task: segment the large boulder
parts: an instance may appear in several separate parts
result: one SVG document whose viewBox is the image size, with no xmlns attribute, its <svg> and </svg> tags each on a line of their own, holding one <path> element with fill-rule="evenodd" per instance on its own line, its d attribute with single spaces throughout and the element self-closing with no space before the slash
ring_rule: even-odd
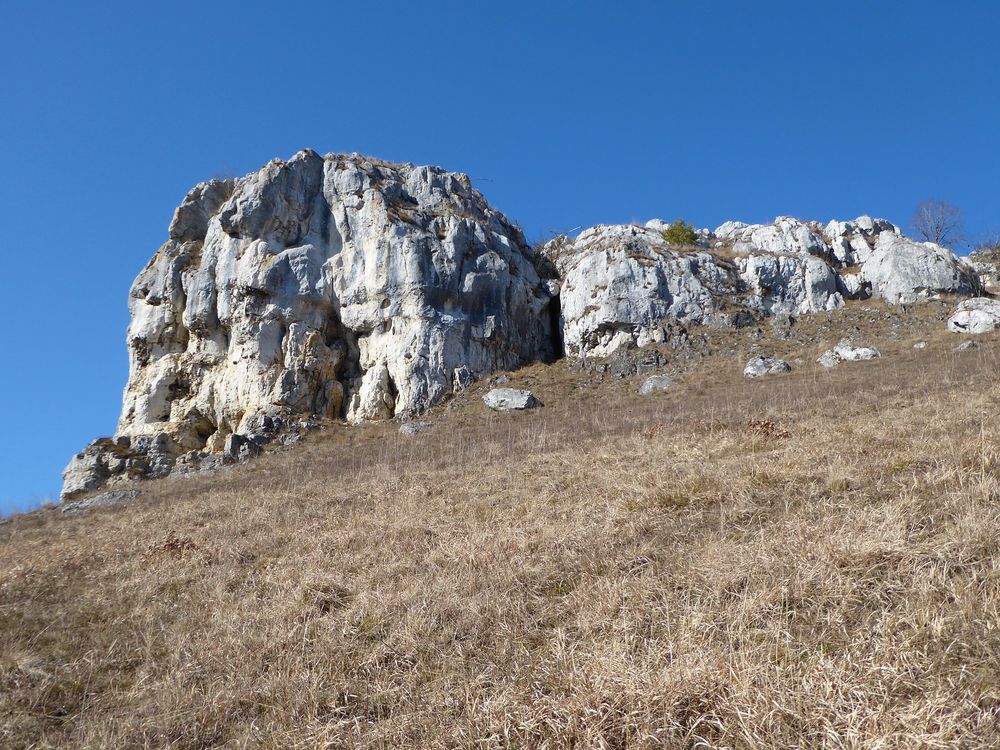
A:
<svg viewBox="0 0 1000 750">
<path fill-rule="evenodd" d="M 1000 326 L 1000 300 L 985 297 L 964 300 L 958 304 L 957 308 L 947 322 L 948 329 L 954 333 L 979 334 L 991 332 Z"/>
<path fill-rule="evenodd" d="M 871 293 L 893 304 L 903 304 L 915 302 L 938 293 L 949 293 L 963 295 L 973 295 L 979 293 L 980 283 L 978 274 L 973 267 L 950 251 L 933 243 L 919 242 L 892 233 L 882 232 L 876 241 L 871 254 L 862 264 L 861 275 L 871 286 Z"/>
<path fill-rule="evenodd" d="M 358 421 L 415 415 L 454 390 L 455 385 L 498 369 L 507 370 L 554 355 L 550 292 L 541 260 L 527 245 L 521 232 L 479 194 L 465 175 L 430 167 L 386 163 L 361 156 L 302 151 L 287 162 L 276 160 L 242 179 L 206 182 L 190 192 L 176 212 L 166 241 L 136 280 L 130 293 L 129 376 L 117 436 L 166 436 L 160 453 L 174 458 L 191 451 L 223 452 L 228 435 L 248 433 L 248 425 L 266 415 L 305 414 Z M 72 464 L 67 476 L 66 496 L 94 490 L 114 474 L 97 447 Z"/>
</svg>

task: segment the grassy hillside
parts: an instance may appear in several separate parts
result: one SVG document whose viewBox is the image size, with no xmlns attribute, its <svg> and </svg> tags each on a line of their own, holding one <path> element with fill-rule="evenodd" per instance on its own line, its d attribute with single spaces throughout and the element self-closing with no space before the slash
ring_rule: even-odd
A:
<svg viewBox="0 0 1000 750">
<path fill-rule="evenodd" d="M 875 305 L 802 321 L 787 339 L 721 333 L 676 367 L 677 385 L 668 393 L 636 397 L 637 379 L 600 378 L 561 362 L 512 373 L 512 385 L 528 385 L 547 406 L 533 413 L 490 415 L 479 402 L 485 383 L 433 413 L 434 429 L 412 438 L 398 436 L 396 424 L 326 428 L 299 448 L 215 475 L 153 482 L 131 506 L 70 517 L 48 509 L 0 525 L 0 745 L 12 747 L 707 748 L 990 748 L 1000 746 L 1000 341 L 986 336 L 977 351 L 954 352 L 961 339 L 945 332 L 938 306 L 889 313 Z M 881 347 L 883 359 L 822 370 L 812 361 L 845 330 Z M 740 373 L 752 345 L 805 362 L 788 375 L 750 383 Z"/>
</svg>

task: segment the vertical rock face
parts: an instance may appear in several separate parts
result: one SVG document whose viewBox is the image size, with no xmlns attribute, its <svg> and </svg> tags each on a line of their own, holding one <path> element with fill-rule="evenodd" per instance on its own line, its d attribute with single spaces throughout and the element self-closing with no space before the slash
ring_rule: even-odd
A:
<svg viewBox="0 0 1000 750">
<path fill-rule="evenodd" d="M 159 436 L 158 451 L 166 461 L 189 451 L 221 452 L 230 434 L 252 432 L 262 420 L 296 414 L 342 417 L 354 422 L 418 413 L 452 390 L 454 382 L 554 356 L 548 290 L 523 235 L 473 189 L 467 176 L 429 167 L 391 164 L 355 155 L 321 155 L 305 150 L 286 162 L 276 160 L 243 179 L 206 182 L 192 189 L 174 215 L 168 239 L 137 278 L 130 292 L 129 377 L 117 433 L 120 438 Z M 118 441 L 111 452 L 92 444 L 68 469 L 65 495 L 79 494 L 116 477 L 137 472 L 149 457 L 134 455 Z"/>
</svg>

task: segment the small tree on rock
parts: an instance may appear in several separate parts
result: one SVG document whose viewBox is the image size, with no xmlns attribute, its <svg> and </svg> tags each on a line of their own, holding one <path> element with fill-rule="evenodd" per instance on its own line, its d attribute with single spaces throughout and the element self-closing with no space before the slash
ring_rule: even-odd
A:
<svg viewBox="0 0 1000 750">
<path fill-rule="evenodd" d="M 671 224 L 667 229 L 662 232 L 662 236 L 665 241 L 672 245 L 683 246 L 688 246 L 696 244 L 698 236 L 694 228 L 689 224 L 682 220 L 678 219 Z"/>
<path fill-rule="evenodd" d="M 947 246 L 961 242 L 965 239 L 964 230 L 964 215 L 960 208 L 948 202 L 931 198 L 920 203 L 916 208 L 913 219 L 913 226 L 918 235 L 926 241 L 933 242 L 940 245 Z"/>
</svg>

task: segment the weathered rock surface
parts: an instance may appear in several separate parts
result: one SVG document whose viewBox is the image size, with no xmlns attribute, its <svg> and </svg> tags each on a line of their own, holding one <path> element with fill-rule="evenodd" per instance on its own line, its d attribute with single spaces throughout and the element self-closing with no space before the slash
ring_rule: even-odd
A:
<svg viewBox="0 0 1000 750">
<path fill-rule="evenodd" d="M 957 347 L 956 346 L 956 351 L 967 351 L 979 349 L 979 345 L 974 341 L 969 340 L 964 342 Z"/>
<path fill-rule="evenodd" d="M 855 346 L 847 339 L 843 339 L 832 349 L 827 351 L 817 359 L 818 363 L 825 367 L 834 367 L 841 362 L 848 361 L 859 361 L 875 359 L 881 356 L 878 350 L 872 347 Z"/>
<path fill-rule="evenodd" d="M 665 341 L 663 322 L 668 319 L 700 324 L 726 320 L 721 302 L 727 295 L 735 295 L 742 286 L 736 267 L 725 263 L 707 252 L 681 252 L 672 248 L 656 230 L 643 227 L 602 225 L 586 230 L 574 240 L 562 237 L 547 244 L 541 251 L 555 264 L 561 278 L 560 298 L 563 340 L 566 354 L 572 356 L 606 356 L 624 346 L 639 346 Z"/>
<path fill-rule="evenodd" d="M 748 361 L 743 372 L 744 376 L 748 378 L 757 378 L 789 372 L 792 368 L 784 360 L 760 356 L 756 356 Z"/>
<path fill-rule="evenodd" d="M 541 405 L 540 401 L 528 390 L 509 388 L 494 388 L 483 396 L 483 402 L 489 408 L 496 411 L 522 410 L 535 408 Z"/>
<path fill-rule="evenodd" d="M 79 501 L 60 504 L 60 512 L 65 513 L 76 513 L 97 508 L 112 507 L 123 504 L 138 497 L 141 493 L 137 490 L 121 490 L 101 493 Z"/>
<path fill-rule="evenodd" d="M 474 190 L 466 175 L 349 155 L 302 152 L 237 180 L 212 180 L 194 187 L 175 212 L 166 241 L 130 289 L 129 376 L 116 436 L 95 441 L 69 463 L 62 498 L 75 498 L 125 480 L 212 469 L 249 459 L 274 440 L 288 445 L 303 438 L 295 419 L 364 421 L 415 417 L 437 401 L 461 391 L 486 374 L 565 354 L 588 362 L 608 357 L 608 372 L 622 376 L 655 371 L 664 362 L 618 355 L 645 344 L 666 343 L 675 351 L 690 350 L 691 326 L 737 327 L 835 309 L 851 298 L 878 296 L 892 303 L 909 303 L 940 293 L 979 294 L 978 270 L 939 246 L 909 240 L 890 222 L 869 217 L 823 225 L 782 216 L 770 224 L 725 223 L 713 231 L 698 229 L 690 246 L 672 246 L 662 236 L 669 223 L 653 219 L 645 227 L 602 225 L 547 243 L 539 253 L 528 247 L 521 232 Z M 963 309 L 953 325 L 985 326 L 986 307 Z"/>
<path fill-rule="evenodd" d="M 667 222 L 652 220 L 643 227 L 601 225 L 584 231 L 575 240 L 563 236 L 546 244 L 541 251 L 553 262 L 561 279 L 559 292 L 565 353 L 577 357 L 605 357 L 621 348 L 663 342 L 671 335 L 663 321 L 722 326 L 734 323 L 738 315 L 783 316 L 828 311 L 842 306 L 846 299 L 880 297 L 893 304 L 915 302 L 939 293 L 976 294 L 980 286 L 975 268 L 945 248 L 904 238 L 898 227 L 885 220 L 864 216 L 850 222 L 832 221 L 825 225 L 782 216 L 766 226 L 727 221 L 713 232 L 700 229 L 695 248 L 673 248 L 660 235 Z"/>
<path fill-rule="evenodd" d="M 673 383 L 673 379 L 669 376 L 665 375 L 653 375 L 646 378 L 640 387 L 638 391 L 640 395 L 649 395 L 653 393 L 664 391 L 670 388 Z"/>
<path fill-rule="evenodd" d="M 983 297 L 961 301 L 952 315 L 947 322 L 947 326 L 950 331 L 958 333 L 979 334 L 991 332 L 1000 326 L 1000 300 Z"/>
<path fill-rule="evenodd" d="M 406 436 L 412 436 L 430 430 L 433 426 L 433 422 L 427 421 L 416 421 L 414 422 L 407 422 L 400 426 L 399 431 L 400 434 Z"/>
<path fill-rule="evenodd" d="M 519 231 L 485 201 L 466 176 L 431 167 L 391 164 L 355 155 L 321 155 L 304 150 L 288 161 L 273 161 L 257 172 L 237 180 L 213 181 L 195 187 L 176 211 L 167 240 L 136 280 L 130 293 L 129 377 L 117 433 L 134 440 L 128 449 L 108 441 L 90 446 L 67 470 L 64 498 L 92 491 L 121 474 L 108 464 L 144 460 L 135 438 L 157 439 L 156 474 L 189 452 L 231 453 L 230 435 L 247 435 L 252 421 L 291 414 L 343 417 L 352 422 L 414 415 L 484 373 L 554 356 L 550 296 L 536 257 Z M 141 473 L 136 466 L 123 473 Z"/>
<path fill-rule="evenodd" d="M 978 294 L 980 287 L 978 274 L 968 263 L 960 259 L 952 252 L 932 243 L 917 242 L 892 233 L 883 233 L 878 236 L 872 253 L 862 266 L 861 277 L 871 285 L 872 294 L 894 304 L 911 303 L 941 292 L 965 295 Z"/>
</svg>

